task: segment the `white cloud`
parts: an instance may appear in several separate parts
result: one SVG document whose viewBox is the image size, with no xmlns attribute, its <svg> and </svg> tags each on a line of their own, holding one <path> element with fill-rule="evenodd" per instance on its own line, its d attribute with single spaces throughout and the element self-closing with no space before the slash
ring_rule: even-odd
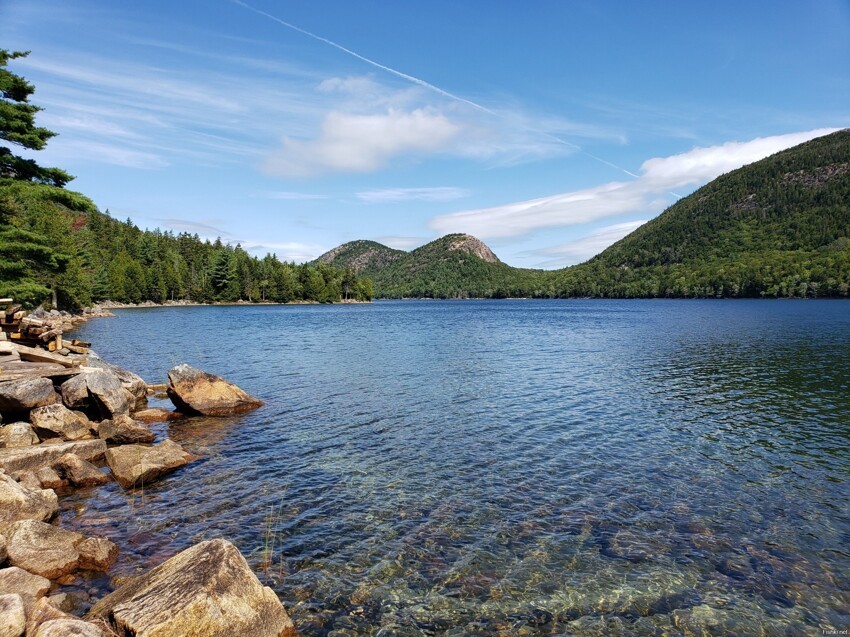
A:
<svg viewBox="0 0 850 637">
<path fill-rule="evenodd" d="M 708 148 L 696 148 L 685 153 L 664 158 L 649 159 L 642 164 L 640 177 L 628 182 L 611 182 L 590 188 L 491 208 L 463 211 L 433 218 L 429 225 L 439 233 L 464 232 L 482 238 L 517 236 L 542 228 L 572 226 L 610 217 L 632 213 L 660 212 L 667 194 L 674 189 L 699 185 L 729 171 L 809 140 L 833 132 L 838 129 L 819 129 L 809 131 L 756 139 L 748 142 L 732 142 Z"/>
<path fill-rule="evenodd" d="M 646 220 L 637 220 L 608 226 L 600 228 L 590 234 L 575 240 L 559 245 L 527 252 L 526 254 L 547 258 L 543 262 L 539 263 L 537 267 L 549 268 L 562 267 L 582 262 L 598 254 L 648 221 Z"/>
<path fill-rule="evenodd" d="M 277 242 L 255 241 L 246 240 L 241 243 L 242 247 L 250 253 L 261 257 L 269 253 L 273 253 L 280 261 L 293 261 L 300 263 L 312 261 L 328 250 L 325 247 L 315 244 L 295 242 Z"/>
<path fill-rule="evenodd" d="M 376 238 L 375 241 L 395 249 L 408 251 L 421 245 L 430 240 L 432 238 L 426 237 L 392 236 L 382 236 Z"/>
<path fill-rule="evenodd" d="M 394 188 L 363 191 L 356 193 L 356 197 L 366 203 L 391 203 L 414 200 L 437 202 L 454 200 L 467 197 L 471 194 L 469 190 L 455 187 L 425 187 L 421 188 Z"/>
<path fill-rule="evenodd" d="M 435 152 L 447 147 L 459 133 L 460 127 L 441 113 L 431 108 L 421 108 L 408 112 L 392 109 L 382 114 L 365 115 L 331 112 L 325 118 L 318 138 L 309 142 L 285 137 L 282 149 L 267 159 L 265 170 L 271 174 L 286 177 L 304 177 L 331 171 L 354 172 L 366 172 L 380 168 L 393 158 L 402 155 Z"/>
</svg>

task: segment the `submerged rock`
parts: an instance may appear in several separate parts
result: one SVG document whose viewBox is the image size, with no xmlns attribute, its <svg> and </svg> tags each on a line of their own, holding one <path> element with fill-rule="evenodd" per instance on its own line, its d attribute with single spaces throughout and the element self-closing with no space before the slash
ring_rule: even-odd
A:
<svg viewBox="0 0 850 637">
<path fill-rule="evenodd" d="M 200 414 L 208 416 L 226 416 L 256 409 L 264 404 L 261 400 L 249 395 L 238 387 L 217 376 L 202 371 L 182 363 L 168 372 L 169 382 L 167 394 L 177 409 L 187 414 Z"/>
<path fill-rule="evenodd" d="M 0 412 L 18 414 L 28 411 L 35 408 L 52 404 L 58 401 L 59 397 L 54 390 L 52 381 L 48 378 L 29 378 L 10 381 L 0 382 Z"/>
<path fill-rule="evenodd" d="M 88 618 L 102 618 L 110 621 L 119 633 L 141 637 L 186 637 L 200 635 L 207 637 L 230 637 L 238 635 L 257 637 L 289 637 L 297 635 L 295 627 L 274 592 L 261 584 L 235 546 L 223 539 L 203 542 L 183 551 L 147 573 L 135 579 L 104 598 L 91 609 Z"/>
<path fill-rule="evenodd" d="M 123 488 L 141 487 L 199 458 L 186 451 L 179 445 L 169 439 L 155 446 L 127 445 L 110 449 L 105 454 L 107 464 L 118 482 Z"/>
<path fill-rule="evenodd" d="M 133 419 L 146 424 L 158 423 L 181 418 L 184 416 L 178 412 L 168 410 L 160 408 L 149 408 L 133 412 Z"/>
<path fill-rule="evenodd" d="M 0 525 L 21 520 L 31 520 L 46 521 L 54 517 L 58 511 L 58 500 L 54 491 L 47 489 L 31 489 L 17 482 L 10 476 L 5 473 L 0 473 Z"/>
</svg>

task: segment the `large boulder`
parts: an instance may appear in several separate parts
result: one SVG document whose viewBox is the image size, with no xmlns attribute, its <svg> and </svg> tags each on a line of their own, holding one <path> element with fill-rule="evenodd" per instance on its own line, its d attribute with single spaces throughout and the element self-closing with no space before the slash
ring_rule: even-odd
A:
<svg viewBox="0 0 850 637">
<path fill-rule="evenodd" d="M 154 481 L 158 478 L 179 468 L 198 458 L 184 450 L 181 446 L 168 439 L 156 446 L 128 445 L 108 449 L 105 455 L 107 464 L 118 482 L 123 488 L 141 487 Z"/>
<path fill-rule="evenodd" d="M 25 422 L 14 422 L 0 428 L 0 447 L 5 448 L 14 448 L 27 447 L 41 442 L 30 424 Z"/>
<path fill-rule="evenodd" d="M 109 481 L 109 476 L 92 464 L 82 459 L 78 456 L 74 454 L 64 454 L 54 463 L 52 467 L 57 473 L 61 479 L 68 481 L 71 485 L 81 487 L 96 486 L 104 484 Z"/>
<path fill-rule="evenodd" d="M 28 488 L 17 482 L 10 476 L 4 472 L 0 472 L 0 525 L 23 520 L 29 520 L 48 521 L 58 513 L 58 500 L 55 492 L 49 489 L 36 490 Z"/>
<path fill-rule="evenodd" d="M 81 535 L 55 526 L 34 520 L 21 520 L 7 527 L 7 548 L 9 561 L 12 565 L 49 579 L 56 579 L 74 572 L 79 567 L 80 557 L 77 547 L 85 538 Z"/>
<path fill-rule="evenodd" d="M 240 413 L 258 408 L 264 404 L 261 400 L 249 395 L 238 387 L 217 376 L 202 371 L 182 363 L 168 372 L 169 381 L 167 394 L 177 409 L 187 414 L 200 414 L 208 416 L 225 416 Z"/>
<path fill-rule="evenodd" d="M 28 378 L 16 380 L 0 382 L 0 412 L 18 414 L 29 411 L 35 408 L 52 404 L 58 401 L 59 397 L 54 390 L 52 381 L 48 378 Z"/>
<path fill-rule="evenodd" d="M 50 405 L 33 409 L 30 413 L 30 421 L 34 429 L 41 439 L 60 437 L 62 440 L 71 441 L 92 438 L 91 424 L 87 417 L 82 412 L 70 410 L 60 403 Z"/>
<path fill-rule="evenodd" d="M 84 374 L 79 374 L 63 382 L 60 387 L 61 395 L 63 404 L 70 409 L 86 409 L 91 408 L 92 404 L 88 392 L 88 387 Z"/>
<path fill-rule="evenodd" d="M 129 391 L 133 398 L 131 402 L 131 411 L 142 408 L 147 404 L 147 385 L 143 379 L 135 373 L 112 364 L 99 357 L 96 353 L 90 352 L 87 356 L 87 366 L 103 369 L 113 374 L 118 378 L 125 390 Z"/>
<path fill-rule="evenodd" d="M 236 635 L 250 635 L 254 637 L 289 637 L 297 635 L 295 627 L 274 592 L 261 584 L 235 546 L 223 539 L 203 542 L 183 551 L 152 570 L 118 589 L 93 606 L 87 618 L 103 618 L 111 622 L 118 633 L 138 637 L 185 637 L 201 635 L 205 637 L 230 637 Z"/>
<path fill-rule="evenodd" d="M 129 414 L 130 406 L 127 393 L 118 377 L 110 371 L 102 369 L 96 369 L 80 375 L 85 379 L 89 395 L 99 412 L 102 419 L 112 418 L 122 414 Z"/>
<path fill-rule="evenodd" d="M 108 443 L 121 445 L 126 444 L 147 443 L 151 443 L 155 440 L 155 435 L 148 427 L 141 423 L 126 415 L 120 415 L 111 420 L 105 420 L 100 423 L 97 435 Z"/>
<path fill-rule="evenodd" d="M 30 447 L 9 449 L 0 449 L 0 468 L 13 475 L 17 475 L 26 471 L 37 472 L 40 468 L 51 466 L 58 458 L 66 453 L 72 453 L 85 460 L 96 460 L 102 457 L 106 450 L 106 443 L 102 440 L 83 440 L 78 441 L 36 445 Z"/>
<path fill-rule="evenodd" d="M 26 627 L 26 617 L 23 599 L 18 593 L 9 593 L 7 594 L 0 594 L 0 637 L 20 637 L 24 634 Z"/>
</svg>

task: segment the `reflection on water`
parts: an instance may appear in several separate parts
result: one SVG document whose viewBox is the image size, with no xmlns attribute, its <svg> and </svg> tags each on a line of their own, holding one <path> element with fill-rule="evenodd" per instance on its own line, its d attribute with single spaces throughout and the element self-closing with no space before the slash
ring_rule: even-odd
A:
<svg viewBox="0 0 850 637">
<path fill-rule="evenodd" d="M 185 361 L 231 379 L 268 402 L 266 408 L 236 418 L 185 420 L 157 426 L 158 436 L 168 435 L 206 458 L 139 492 L 125 493 L 116 484 L 67 497 L 62 515 L 69 525 L 115 538 L 124 551 L 113 572 L 120 576 L 145 569 L 198 540 L 224 535 L 238 545 L 261 578 L 273 586 L 305 635 L 643 635 L 812 634 L 850 627 L 850 513 L 848 509 L 850 407 L 850 306 L 840 302 L 503 301 L 499 302 L 385 302 L 370 306 L 173 308 L 121 312 L 119 318 L 88 323 L 80 332 L 103 356 L 142 374 L 150 382 L 162 382 L 170 365 Z"/>
</svg>

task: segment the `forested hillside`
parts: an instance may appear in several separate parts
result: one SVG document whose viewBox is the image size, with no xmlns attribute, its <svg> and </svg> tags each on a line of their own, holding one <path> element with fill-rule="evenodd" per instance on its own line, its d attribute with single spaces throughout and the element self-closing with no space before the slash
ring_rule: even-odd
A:
<svg viewBox="0 0 850 637">
<path fill-rule="evenodd" d="M 618 297 L 673 296 L 782 297 L 847 296 L 850 285 L 850 130 L 844 130 L 813 140 L 721 176 L 689 196 L 586 263 L 554 273 L 554 293 L 560 296 L 614 296 Z"/>
<path fill-rule="evenodd" d="M 122 222 L 98 211 L 89 199 L 77 193 L 45 184 L 11 179 L 0 180 L 0 296 L 10 296 L 31 306 L 51 299 L 64 308 L 80 307 L 102 299 L 124 302 L 156 301 L 185 299 L 197 302 L 264 301 L 280 302 L 303 301 L 333 302 L 343 299 L 371 299 L 371 282 L 356 277 L 353 271 L 322 264 L 313 266 L 282 262 L 270 254 L 261 259 L 250 255 L 242 247 L 201 240 L 197 235 L 138 229 L 129 219 Z"/>
<path fill-rule="evenodd" d="M 9 145 L 0 145 L 0 295 L 31 306 L 46 302 L 65 309 L 78 308 L 105 299 L 122 302 L 189 300 L 197 302 L 260 301 L 286 302 L 297 301 L 333 302 L 344 299 L 371 300 L 371 282 L 357 278 L 353 270 L 325 265 L 300 265 L 282 262 L 271 254 L 259 259 L 237 246 L 202 240 L 197 236 L 139 229 L 129 219 L 123 223 L 98 211 L 91 199 L 63 187 L 74 178 L 60 169 L 44 167 L 13 152 L 13 146 L 39 151 L 55 133 L 34 124 L 39 107 L 28 102 L 34 86 L 5 68 L 9 61 L 28 55 L 0 49 L 0 140 Z"/>
</svg>

